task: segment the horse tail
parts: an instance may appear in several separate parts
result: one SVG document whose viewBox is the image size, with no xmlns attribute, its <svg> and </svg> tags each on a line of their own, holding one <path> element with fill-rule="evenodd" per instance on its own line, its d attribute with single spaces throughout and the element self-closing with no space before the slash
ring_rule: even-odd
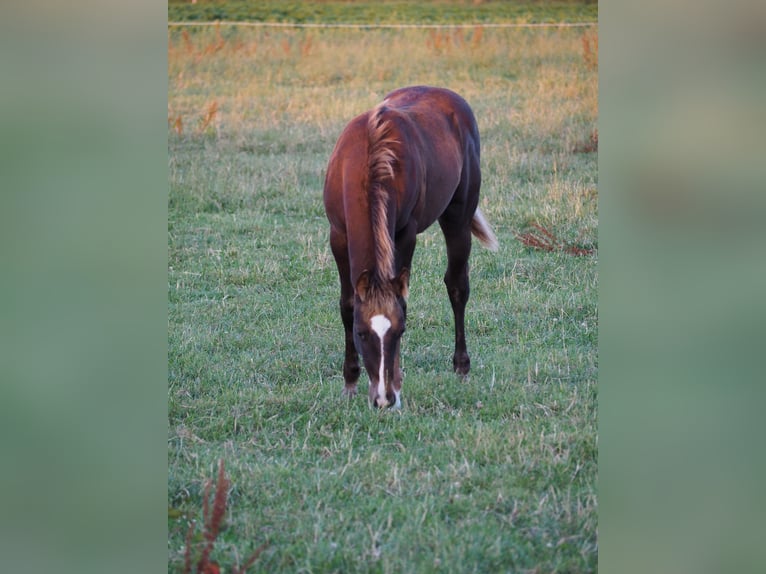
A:
<svg viewBox="0 0 766 574">
<path fill-rule="evenodd" d="M 480 209 L 477 207 L 471 222 L 471 232 L 480 242 L 484 247 L 492 251 L 497 251 L 499 247 L 498 241 L 491 227 L 484 217 Z"/>
</svg>

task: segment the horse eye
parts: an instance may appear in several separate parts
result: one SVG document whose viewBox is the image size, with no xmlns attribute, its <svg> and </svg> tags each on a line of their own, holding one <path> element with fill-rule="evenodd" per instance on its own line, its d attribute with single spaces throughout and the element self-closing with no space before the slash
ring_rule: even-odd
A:
<svg viewBox="0 0 766 574">
<path fill-rule="evenodd" d="M 364 331 L 357 331 L 357 335 L 361 341 L 365 342 L 366 341 L 367 341 L 369 335 L 368 332 Z"/>
</svg>

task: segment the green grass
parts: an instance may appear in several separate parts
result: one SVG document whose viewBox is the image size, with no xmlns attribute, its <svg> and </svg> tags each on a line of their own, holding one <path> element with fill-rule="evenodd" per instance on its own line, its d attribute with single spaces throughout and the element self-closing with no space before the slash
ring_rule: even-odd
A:
<svg viewBox="0 0 766 574">
<path fill-rule="evenodd" d="M 205 483 L 215 477 L 221 457 L 232 483 L 225 529 L 212 556 L 228 570 L 268 539 L 269 545 L 250 572 L 592 572 L 597 571 L 597 154 L 577 151 L 593 136 L 597 118 L 597 69 L 586 57 L 584 36 L 595 43 L 594 30 L 486 30 L 475 32 L 233 29 L 169 30 L 168 158 L 169 162 L 168 281 L 168 534 L 169 572 L 181 572 L 188 519 L 201 519 Z M 446 254 L 438 226 L 421 235 L 415 253 L 402 362 L 405 373 L 402 411 L 381 413 L 368 408 L 364 392 L 354 401 L 341 400 L 342 327 L 337 309 L 338 285 L 321 198 L 324 169 L 334 142 L 348 119 L 375 104 L 387 91 L 413 82 L 447 86 L 464 95 L 475 110 L 482 136 L 482 208 L 502 244 L 497 254 L 474 247 L 466 325 L 473 372 L 465 382 L 451 373 L 452 315 L 442 280 Z M 566 242 L 596 248 L 595 255 L 584 257 L 529 249 L 515 238 L 535 222 L 545 226 Z"/>
<path fill-rule="evenodd" d="M 414 2 L 403 0 L 367 1 L 308 1 L 260 0 L 256 1 L 240 0 L 200 0 L 194 4 L 187 0 L 169 0 L 168 5 L 168 20 L 173 21 L 253 21 L 264 22 L 386 24 L 397 23 L 445 23 L 449 24 L 503 22 L 572 22 L 595 21 L 597 17 L 597 1 L 551 1 L 511 2 L 504 0 L 467 1 L 463 0 Z"/>
</svg>

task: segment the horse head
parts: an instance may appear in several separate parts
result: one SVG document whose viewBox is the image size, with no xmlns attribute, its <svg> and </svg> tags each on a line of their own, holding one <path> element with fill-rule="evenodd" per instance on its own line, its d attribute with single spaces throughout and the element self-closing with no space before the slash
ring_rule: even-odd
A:
<svg viewBox="0 0 766 574">
<path fill-rule="evenodd" d="M 371 404 L 383 408 L 388 407 L 397 408 L 401 406 L 400 396 L 402 384 L 402 374 L 400 368 L 400 341 L 405 330 L 406 314 L 406 299 L 408 294 L 409 270 L 404 268 L 396 277 L 387 280 L 365 270 L 357 280 L 354 296 L 354 341 L 357 351 L 361 356 L 370 381 L 369 388 L 369 399 Z"/>
</svg>

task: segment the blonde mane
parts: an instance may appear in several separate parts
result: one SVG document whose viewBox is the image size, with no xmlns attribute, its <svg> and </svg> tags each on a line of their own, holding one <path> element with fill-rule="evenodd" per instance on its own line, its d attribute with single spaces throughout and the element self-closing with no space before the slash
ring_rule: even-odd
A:
<svg viewBox="0 0 766 574">
<path fill-rule="evenodd" d="M 368 186 L 372 218 L 371 222 L 375 244 L 375 250 L 378 276 L 385 281 L 394 277 L 394 249 L 388 222 L 389 191 L 385 184 L 395 177 L 394 165 L 396 161 L 396 155 L 393 148 L 394 144 L 399 143 L 392 135 L 393 129 L 390 121 L 383 116 L 388 110 L 384 101 L 371 111 L 368 120 Z"/>
</svg>

